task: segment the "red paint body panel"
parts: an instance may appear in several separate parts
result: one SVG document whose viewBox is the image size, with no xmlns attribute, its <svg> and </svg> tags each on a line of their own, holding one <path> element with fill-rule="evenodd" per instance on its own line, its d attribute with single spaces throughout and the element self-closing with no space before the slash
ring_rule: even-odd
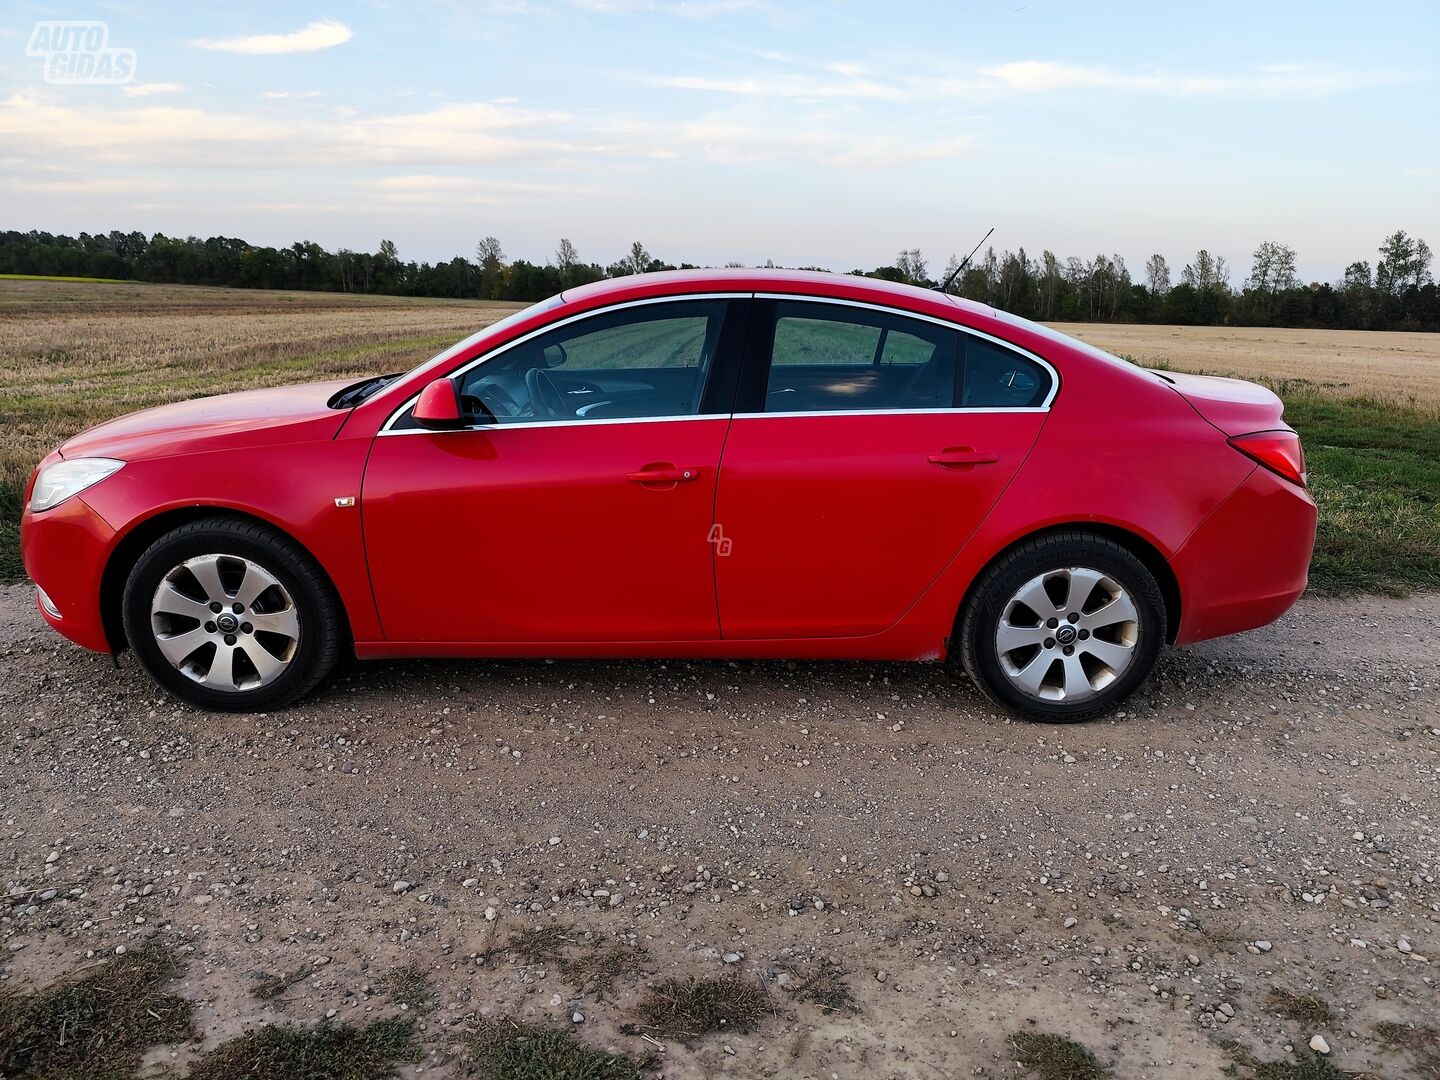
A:
<svg viewBox="0 0 1440 1080">
<path fill-rule="evenodd" d="M 1191 599 L 1183 612 L 1177 645 L 1252 629 L 1274 621 L 1293 605 L 1305 588 L 1317 524 L 1316 505 L 1302 489 L 1259 466 L 1231 496 L 1187 541 L 1171 562 L 1183 594 Z"/>
<path fill-rule="evenodd" d="M 345 421 L 347 412 L 327 408 L 326 401 L 347 384 L 350 380 L 272 388 L 183 401 L 133 413 L 97 426 L 69 440 L 60 448 L 64 457 L 107 456 L 129 461 L 246 448 L 274 442 L 291 444 L 333 438 Z"/>
<path fill-rule="evenodd" d="M 474 642 L 595 640 L 698 639 L 718 637 L 709 534 L 718 466 L 729 418 L 606 425 L 566 425 L 383 436 L 374 440 L 361 503 L 375 594 L 387 637 L 401 641 Z M 649 465 L 692 472 L 689 480 L 646 483 L 628 478 Z"/>
<path fill-rule="evenodd" d="M 1166 377 L 1195 408 L 1198 413 L 1224 433 L 1231 436 L 1286 427 L 1282 420 L 1283 404 L 1277 395 L 1265 387 L 1237 379 L 1166 372 Z"/>
<path fill-rule="evenodd" d="M 113 529 L 78 496 L 44 513 L 44 530 L 34 529 L 34 516 L 27 509 L 22 517 L 21 543 L 22 557 L 27 575 L 49 596 L 63 618 L 56 620 L 37 603 L 42 616 L 50 626 L 75 643 L 99 652 L 111 652 L 101 619 L 100 583 L 105 561 L 116 537 Z"/>
<path fill-rule="evenodd" d="M 899 416 L 836 413 L 820 416 L 736 417 L 726 442 L 714 522 L 731 541 L 728 556 L 716 558 L 716 582 L 723 634 L 727 639 L 854 636 L 878 633 L 895 624 L 935 580 L 978 527 L 1025 459 L 1046 417 L 1042 412 L 990 413 L 950 411 Z M 930 462 L 929 457 L 959 446 L 995 455 L 993 463 L 951 466 Z"/>
<path fill-rule="evenodd" d="M 1039 327 L 943 294 L 841 275 L 739 270 L 644 275 L 586 286 L 487 329 L 346 411 L 326 406 L 342 382 L 283 388 L 180 403 L 112 421 L 65 443 L 63 456 L 109 456 L 129 462 L 121 471 L 49 511 L 22 517 L 26 569 L 63 610 L 56 629 L 89 648 L 107 649 L 99 608 L 101 571 L 126 534 L 167 510 L 210 507 L 253 515 L 289 532 L 315 556 L 338 588 L 361 656 L 630 656 L 920 659 L 942 656 L 965 591 L 995 555 L 1042 528 L 1100 523 L 1138 537 L 1169 563 L 1181 593 L 1180 643 L 1260 625 L 1281 614 L 1303 587 L 1315 528 L 1314 506 L 1306 494 L 1226 445 L 1225 436 L 1281 426 L 1278 399 L 1250 383 L 1175 376 L 1174 384 Z M 810 416 L 541 425 L 376 437 L 387 419 L 431 382 L 512 339 L 571 315 L 636 300 L 698 294 L 776 293 L 878 304 L 989 333 L 1046 359 L 1060 374 L 1060 391 L 1049 411 Z M 930 454 L 967 448 L 996 454 L 995 462 L 948 468 L 928 462 Z M 694 469 L 690 479 L 632 480 L 645 468 Z M 359 507 L 336 507 L 346 496 L 359 496 Z"/>
</svg>

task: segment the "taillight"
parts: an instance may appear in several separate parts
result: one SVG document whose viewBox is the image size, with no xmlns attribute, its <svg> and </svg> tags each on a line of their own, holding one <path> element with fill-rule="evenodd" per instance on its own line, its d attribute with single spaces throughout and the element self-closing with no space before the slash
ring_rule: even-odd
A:
<svg viewBox="0 0 1440 1080">
<path fill-rule="evenodd" d="M 1298 435 L 1291 429 L 1258 432 L 1229 438 L 1228 444 L 1282 477 L 1300 486 L 1306 486 L 1307 476 L 1304 455 Z"/>
</svg>

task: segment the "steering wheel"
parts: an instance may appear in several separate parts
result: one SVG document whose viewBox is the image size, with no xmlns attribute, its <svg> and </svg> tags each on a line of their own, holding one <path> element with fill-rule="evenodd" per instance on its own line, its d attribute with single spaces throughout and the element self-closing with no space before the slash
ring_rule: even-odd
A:
<svg viewBox="0 0 1440 1080">
<path fill-rule="evenodd" d="M 545 369 L 538 367 L 532 367 L 526 371 L 525 382 L 533 414 L 540 415 L 538 410 L 543 409 L 545 414 L 551 417 L 560 418 L 567 414 L 566 402 Z"/>
</svg>

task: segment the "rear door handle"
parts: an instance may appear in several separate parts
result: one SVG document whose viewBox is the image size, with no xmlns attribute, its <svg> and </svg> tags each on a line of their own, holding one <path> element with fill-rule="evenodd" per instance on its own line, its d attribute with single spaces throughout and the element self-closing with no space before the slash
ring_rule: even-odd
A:
<svg viewBox="0 0 1440 1080">
<path fill-rule="evenodd" d="M 681 468 L 663 462 L 644 466 L 641 470 L 627 474 L 627 480 L 644 485 L 653 484 L 665 484 L 672 485 L 697 479 L 700 473 L 699 467 Z"/>
<path fill-rule="evenodd" d="M 973 466 L 998 462 L 998 455 L 992 452 L 975 450 L 973 447 L 950 447 L 941 452 L 928 455 L 929 463 L 952 468 Z"/>
</svg>

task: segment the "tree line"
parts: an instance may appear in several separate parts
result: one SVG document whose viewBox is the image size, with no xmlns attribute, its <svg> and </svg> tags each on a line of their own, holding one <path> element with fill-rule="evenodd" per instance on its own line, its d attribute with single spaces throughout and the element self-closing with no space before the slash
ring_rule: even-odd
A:
<svg viewBox="0 0 1440 1080">
<path fill-rule="evenodd" d="M 1034 259 L 1022 248 L 1015 252 L 990 249 L 962 269 L 953 255 L 938 277 L 919 248 L 902 250 L 892 265 L 850 273 L 931 287 L 947 283 L 948 291 L 1025 317 L 1048 321 L 1112 321 L 1440 331 L 1440 291 L 1431 274 L 1432 251 L 1425 241 L 1400 229 L 1380 242 L 1376 259 L 1351 262 L 1338 281 L 1302 283 L 1297 274 L 1295 249 L 1276 241 L 1263 241 L 1254 253 L 1249 274 L 1236 286 L 1226 260 L 1201 249 L 1175 273 L 1164 254 L 1151 254 L 1135 278 L 1120 254 L 1059 258 L 1047 249 Z M 520 301 L 534 301 L 585 283 L 638 273 L 698 267 L 658 260 L 638 241 L 617 261 L 607 264 L 584 261 L 570 240 L 563 239 L 545 264 L 507 258 L 497 237 L 478 241 L 474 257 L 433 263 L 401 260 L 394 243 L 383 239 L 376 252 L 330 251 L 308 240 L 282 248 L 253 245 L 234 237 L 182 238 L 136 232 L 67 236 L 38 231 L 0 233 L 0 273 L 108 278 L 169 283 Z"/>
</svg>

